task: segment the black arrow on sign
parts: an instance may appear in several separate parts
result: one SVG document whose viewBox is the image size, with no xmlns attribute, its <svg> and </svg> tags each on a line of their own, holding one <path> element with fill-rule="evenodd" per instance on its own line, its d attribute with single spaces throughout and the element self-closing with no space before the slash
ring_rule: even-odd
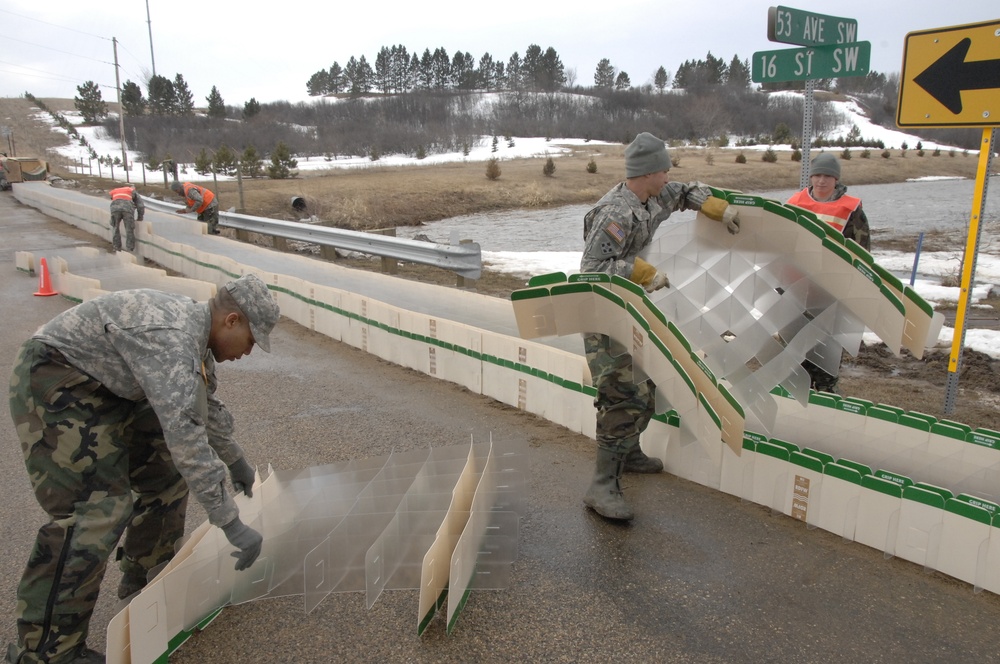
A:
<svg viewBox="0 0 1000 664">
<path fill-rule="evenodd" d="M 950 50 L 913 79 L 917 84 L 954 114 L 959 114 L 962 110 L 961 91 L 976 90 L 1000 88 L 1000 60 L 989 60 L 966 62 L 965 59 L 971 45 L 971 38 L 967 37 L 960 41 Z"/>
</svg>

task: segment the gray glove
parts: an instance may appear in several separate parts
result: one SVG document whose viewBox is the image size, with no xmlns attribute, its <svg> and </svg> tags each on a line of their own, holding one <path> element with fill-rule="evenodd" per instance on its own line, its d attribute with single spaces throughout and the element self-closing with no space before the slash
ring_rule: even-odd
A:
<svg viewBox="0 0 1000 664">
<path fill-rule="evenodd" d="M 239 571 L 246 569 L 252 565 L 260 553 L 263 539 L 260 533 L 242 523 L 238 517 L 221 528 L 229 542 L 239 550 L 230 555 L 238 559 L 234 568 Z"/>
<path fill-rule="evenodd" d="M 228 466 L 234 488 L 237 493 L 242 491 L 247 497 L 252 497 L 252 488 L 255 478 L 255 474 L 253 469 L 244 458 L 246 457 L 242 457 Z"/>
<path fill-rule="evenodd" d="M 647 292 L 651 293 L 655 291 L 670 286 L 669 281 L 667 277 L 664 273 L 657 271 L 651 281 L 644 287 Z"/>
<path fill-rule="evenodd" d="M 722 223 L 726 224 L 727 231 L 732 235 L 738 234 L 740 231 L 740 221 L 738 209 L 734 205 L 729 205 L 723 214 Z"/>
</svg>

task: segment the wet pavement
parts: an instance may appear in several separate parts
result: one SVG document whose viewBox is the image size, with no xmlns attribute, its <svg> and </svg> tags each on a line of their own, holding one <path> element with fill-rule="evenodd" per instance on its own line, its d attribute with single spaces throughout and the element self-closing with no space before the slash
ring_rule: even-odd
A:
<svg viewBox="0 0 1000 664">
<path fill-rule="evenodd" d="M 669 475 L 626 477 L 626 495 L 638 516 L 629 526 L 608 522 L 586 510 L 581 503 L 594 464 L 592 440 L 462 388 L 389 363 L 283 320 L 272 335 L 272 351 L 220 366 L 220 393 L 237 418 L 236 434 L 252 464 L 290 469 L 425 447 L 460 444 L 488 438 L 527 444 L 529 450 L 528 507 L 521 524 L 519 554 L 507 589 L 473 592 L 451 636 L 438 618 L 422 637 L 417 636 L 417 590 L 386 591 L 369 611 L 363 593 L 335 594 L 305 615 L 302 596 L 260 600 L 228 609 L 170 658 L 175 662 L 603 662 L 986 662 L 1000 659 L 1000 597 L 944 576 L 817 529 L 759 506 Z M 12 252 L 73 245 L 89 239 L 80 232 L 23 206 L 6 193 L 0 195 L 0 371 L 8 377 L 18 345 L 46 320 L 72 304 L 60 297 L 34 297 L 38 278 L 15 271 Z M 5 402 L 0 420 L 0 616 L 0 640 L 12 639 L 15 587 L 42 514 L 32 497 Z M 118 571 L 110 568 L 93 622 L 91 645 L 103 649 L 105 625 L 112 614 Z M 195 505 L 189 512 L 189 528 L 204 519 Z"/>
</svg>

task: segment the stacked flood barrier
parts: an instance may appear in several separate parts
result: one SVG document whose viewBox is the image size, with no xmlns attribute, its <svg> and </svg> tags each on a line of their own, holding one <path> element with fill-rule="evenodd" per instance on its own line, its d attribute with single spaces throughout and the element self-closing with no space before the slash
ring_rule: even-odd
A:
<svg viewBox="0 0 1000 664">
<path fill-rule="evenodd" d="M 599 275 L 546 275 L 512 295 L 512 314 L 522 338 L 391 305 L 365 295 L 312 283 L 295 275 L 316 269 L 317 261 L 240 244 L 241 263 L 226 255 L 227 239 L 214 237 L 208 250 L 158 235 L 156 213 L 137 225 L 138 251 L 146 258 L 187 277 L 216 286 L 250 271 L 259 275 L 277 297 L 283 315 L 308 328 L 402 366 L 455 383 L 594 438 L 594 392 L 584 357 L 540 343 L 541 338 L 584 331 L 604 332 L 635 357 L 640 377 L 649 377 L 658 385 L 657 413 L 641 440 L 644 450 L 663 459 L 669 472 L 884 551 L 1000 594 L 1000 434 L 882 404 L 809 391 L 799 363 L 808 358 L 834 373 L 842 351 L 857 352 L 865 328 L 875 331 L 895 354 L 906 349 L 918 356 L 936 339 L 942 318 L 868 254 L 805 211 L 755 197 L 716 190 L 740 209 L 744 230 L 736 237 L 706 217 L 663 227 L 647 258 L 671 277 L 672 288 L 649 295 L 626 281 Z M 39 185 L 15 185 L 19 200 L 110 240 L 104 201 Z M 426 286 L 439 297 L 472 310 L 486 300 L 454 289 Z M 192 235 L 204 234 L 204 225 L 174 217 L 169 224 L 188 224 Z M 68 277 L 65 296 L 82 300 L 96 291 L 77 292 Z"/>
<path fill-rule="evenodd" d="M 869 254 L 802 209 L 716 189 L 715 194 L 740 207 L 742 230 L 735 238 L 702 214 L 693 223 L 672 225 L 659 234 L 647 253 L 651 263 L 671 277 L 671 289 L 648 294 L 624 279 L 596 274 L 542 275 L 511 295 L 521 335 L 529 339 L 590 331 L 610 336 L 614 351 L 631 353 L 638 380 L 652 379 L 657 388 L 657 406 L 671 409 L 652 421 L 643 446 L 663 458 L 668 471 L 872 547 L 998 593 L 1000 585 L 1000 433 L 891 406 L 810 390 L 802 362 L 807 359 L 836 375 L 842 352 L 856 353 L 866 328 L 875 332 L 895 355 L 905 349 L 919 357 L 937 338 L 943 320 L 916 293 L 874 262 Z"/>
</svg>

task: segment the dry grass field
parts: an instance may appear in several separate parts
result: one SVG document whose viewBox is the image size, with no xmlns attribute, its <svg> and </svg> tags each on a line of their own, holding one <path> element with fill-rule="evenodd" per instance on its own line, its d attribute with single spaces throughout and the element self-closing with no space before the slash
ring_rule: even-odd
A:
<svg viewBox="0 0 1000 664">
<path fill-rule="evenodd" d="M 483 162 L 403 167 L 372 167 L 356 170 L 309 171 L 307 176 L 278 181 L 262 179 L 244 181 L 244 209 L 249 214 L 295 220 L 290 207 L 291 196 L 303 196 L 311 213 L 330 225 L 361 230 L 409 225 L 455 216 L 496 210 L 538 208 L 594 202 L 623 177 L 624 146 L 584 145 L 555 160 L 556 170 L 551 178 L 541 173 L 545 158 L 502 161 L 500 179 L 488 181 Z M 918 361 L 907 354 L 898 359 L 879 346 L 864 348 L 857 358 L 845 357 L 840 388 L 846 394 L 942 417 L 948 352 L 937 351 Z M 760 151 L 744 151 L 748 163 L 736 164 L 739 148 L 716 149 L 674 148 L 671 153 L 677 162 L 670 177 L 682 181 L 698 180 L 720 187 L 750 192 L 796 188 L 801 165 L 782 152 L 777 163 L 762 162 Z M 887 160 L 874 149 L 868 159 L 861 158 L 861 150 L 852 150 L 853 158 L 843 166 L 846 185 L 890 183 L 925 176 L 975 177 L 978 157 L 960 152 L 919 156 L 911 149 L 904 158 L 896 149 Z M 966 350 L 957 406 L 950 419 L 1000 431 L 1000 361 Z M 65 137 L 30 119 L 29 101 L 4 97 L 0 102 L 0 125 L 13 128 L 18 156 L 46 155 L 56 173 L 67 177 L 64 161 L 46 151 L 65 142 Z M 525 284 L 521 278 L 487 271 L 475 286 L 481 293 L 502 297 Z M 402 265 L 399 277 L 455 286 L 454 274 L 421 266 Z M 80 178 L 82 191 L 105 197 L 112 183 L 91 178 Z M 222 182 L 218 187 L 224 207 L 239 205 L 236 182 Z M 343 264 L 360 269 L 379 270 L 378 260 L 344 259 Z M 73 100 L 44 100 L 54 110 L 72 110 Z M 147 195 L 170 196 L 170 192 L 156 185 L 139 188 Z M 598 164 L 597 173 L 588 173 L 586 167 L 591 158 Z"/>
<path fill-rule="evenodd" d="M 217 188 L 224 207 L 241 207 L 249 214 L 294 220 L 289 200 L 296 195 L 305 198 L 309 212 L 329 225 L 363 230 L 420 224 L 454 216 L 509 209 L 534 209 L 594 202 L 624 176 L 624 145 L 592 145 L 574 146 L 570 154 L 555 159 L 556 171 L 551 178 L 542 174 L 545 158 L 501 160 L 501 176 L 493 181 L 486 178 L 484 161 L 401 167 L 384 167 L 373 161 L 371 168 L 306 171 L 299 177 L 286 180 L 244 179 L 242 207 L 236 182 L 219 182 Z M 760 151 L 735 148 L 711 149 L 681 147 L 670 150 L 676 165 L 671 171 L 672 179 L 682 181 L 699 180 L 722 188 L 753 192 L 797 187 L 801 164 L 791 160 L 788 152 L 780 153 L 777 163 L 762 162 Z M 844 164 L 844 184 L 873 184 L 897 182 L 928 175 L 974 177 L 977 163 L 976 155 L 944 152 L 935 157 L 928 150 L 922 158 L 911 148 L 904 158 L 897 149 L 885 160 L 877 149 L 866 159 L 854 148 L 850 162 Z M 0 124 L 13 128 L 19 156 L 47 155 L 56 173 L 65 175 L 65 162 L 47 150 L 66 142 L 65 137 L 30 118 L 30 101 L 7 97 L 0 100 Z M 72 99 L 43 99 L 52 110 L 72 110 Z M 102 195 L 110 186 L 110 182 L 88 179 L 87 187 Z M 168 195 L 161 185 L 143 187 L 143 194 Z M 598 172 L 587 173 L 587 165 L 593 158 Z M 735 163 L 741 151 L 748 161 L 744 164 Z"/>
</svg>

